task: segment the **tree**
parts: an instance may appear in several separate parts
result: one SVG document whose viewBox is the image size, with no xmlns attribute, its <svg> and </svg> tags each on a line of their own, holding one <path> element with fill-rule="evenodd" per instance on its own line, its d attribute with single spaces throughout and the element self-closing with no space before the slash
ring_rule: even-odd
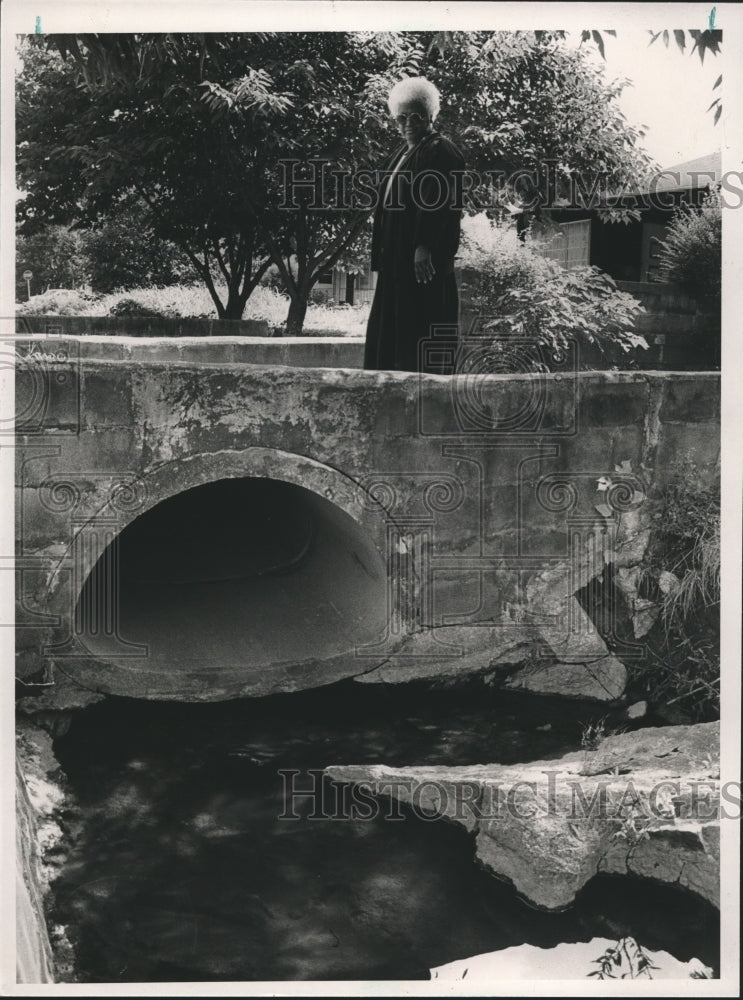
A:
<svg viewBox="0 0 743 1000">
<path fill-rule="evenodd" d="M 187 259 L 176 245 L 156 237 L 147 206 L 139 202 L 123 203 L 106 216 L 99 227 L 85 233 L 83 243 L 91 287 L 94 292 L 107 293 L 120 289 L 171 285 L 176 283 L 194 281 L 194 272 Z"/>
<path fill-rule="evenodd" d="M 43 293 L 51 288 L 78 288 L 89 280 L 89 263 L 86 252 L 84 234 L 68 226 L 50 225 L 39 229 L 26 236 L 19 236 L 16 246 L 16 300 L 21 301 L 27 298 L 27 285 L 21 274 L 26 270 L 32 271 L 31 288 L 33 294 Z"/>
<path fill-rule="evenodd" d="M 368 83 L 406 51 L 406 43 L 398 36 L 367 33 L 330 32 L 301 34 L 288 33 L 272 38 L 264 53 L 262 69 L 277 90 L 290 96 L 286 106 L 271 119 L 271 126 L 261 145 L 267 160 L 264 174 L 268 183 L 262 204 L 270 206 L 269 214 L 256 210 L 254 219 L 291 300 L 286 329 L 289 334 L 301 332 L 310 294 L 320 275 L 362 247 L 369 221 L 369 209 L 359 209 L 345 196 L 340 174 L 348 176 L 377 162 L 386 144 L 389 130 L 368 101 Z M 226 86 L 208 83 L 207 104 L 233 127 L 242 127 L 251 102 L 240 78 Z"/>
<path fill-rule="evenodd" d="M 458 32 L 434 35 L 429 41 L 430 77 L 452 96 L 440 115 L 443 125 L 467 143 L 470 164 L 481 170 L 500 169 L 506 177 L 521 173 L 520 185 L 499 184 L 486 197 L 500 194 L 505 201 L 519 195 L 530 202 L 537 190 L 557 199 L 572 192 L 576 178 L 589 185 L 599 176 L 607 186 L 621 187 L 630 183 L 649 168 L 651 161 L 641 146 L 644 131 L 628 124 L 616 101 L 629 80 L 605 82 L 602 69 L 594 65 L 582 50 L 569 47 L 562 31 L 498 31 L 466 33 Z"/>
<path fill-rule="evenodd" d="M 359 250 L 368 231 L 370 209 L 359 204 L 314 205 L 308 187 L 284 199 L 285 170 L 309 177 L 323 159 L 342 172 L 374 167 L 398 140 L 389 124 L 385 98 L 391 84 L 406 75 L 425 74 L 437 83 L 444 96 L 440 126 L 465 148 L 472 168 L 533 171 L 539 182 L 546 158 L 554 161 L 559 185 L 574 175 L 600 171 L 624 180 L 644 164 L 637 131 L 627 126 L 614 104 L 619 85 L 608 87 L 583 53 L 569 50 L 558 32 L 453 33 L 450 45 L 433 32 L 328 32 L 270 34 L 49 36 L 24 43 L 31 55 L 19 94 L 19 174 L 29 193 L 20 211 L 23 227 L 39 219 L 99 223 L 123 198 L 135 193 L 148 204 L 156 234 L 181 246 L 209 290 L 220 317 L 239 318 L 250 294 L 273 261 L 291 298 L 287 332 L 300 331 L 309 295 L 320 274 Z M 60 96 L 50 120 L 45 106 L 48 87 L 56 86 Z"/>
<path fill-rule="evenodd" d="M 703 31 L 691 29 L 688 33 L 694 43 L 690 51 L 691 56 L 696 51 L 702 64 L 706 52 L 711 52 L 715 57 L 721 50 L 722 30 L 711 28 Z M 674 40 L 681 53 L 685 52 L 687 45 L 686 32 L 682 29 L 674 29 L 673 34 Z M 666 48 L 668 48 L 670 39 L 670 32 L 666 30 L 655 32 L 649 31 L 651 38 L 651 45 L 661 37 Z M 714 125 L 718 122 L 722 113 L 723 106 L 720 98 L 715 98 L 707 110 L 711 111 L 714 107 Z M 722 85 L 722 75 L 720 75 L 713 85 L 713 91 Z"/>
<path fill-rule="evenodd" d="M 18 173 L 28 193 L 20 208 L 22 230 L 40 218 L 65 221 L 73 218 L 93 226 L 101 223 L 124 200 L 136 195 L 148 205 L 155 235 L 180 246 L 208 288 L 221 318 L 240 318 L 250 294 L 270 262 L 253 223 L 243 193 L 249 187 L 262 188 L 262 165 L 249 146 L 241 159 L 231 147 L 233 137 L 213 115 L 202 97 L 206 71 L 236 75 L 261 41 L 253 36 L 109 36 L 49 36 L 27 40 L 22 50 L 26 70 L 18 94 Z M 256 119 L 283 100 L 268 91 L 262 77 L 252 80 Z M 55 87 L 60 100 L 51 118 L 46 111 L 50 87 Z M 223 302 L 218 286 L 222 278 L 228 291 Z M 260 140 L 259 122 L 252 132 Z"/>
<path fill-rule="evenodd" d="M 710 51 L 714 57 L 721 51 L 722 37 L 722 30 L 711 28 L 705 30 L 689 30 L 679 29 L 655 31 L 649 29 L 650 40 L 649 45 L 653 45 L 660 37 L 667 49 L 672 35 L 678 50 L 684 55 L 687 48 L 687 34 L 693 42 L 689 52 L 692 57 L 696 51 L 702 65 L 706 53 Z M 605 44 L 603 38 L 603 34 L 616 36 L 616 31 L 609 31 L 583 30 L 581 34 L 581 42 L 594 41 L 602 57 L 605 58 Z M 711 111 L 714 107 L 714 125 L 718 122 L 722 113 L 722 103 L 720 98 L 716 98 L 707 110 Z M 713 85 L 712 92 L 722 85 L 722 76 L 720 74 Z"/>
</svg>

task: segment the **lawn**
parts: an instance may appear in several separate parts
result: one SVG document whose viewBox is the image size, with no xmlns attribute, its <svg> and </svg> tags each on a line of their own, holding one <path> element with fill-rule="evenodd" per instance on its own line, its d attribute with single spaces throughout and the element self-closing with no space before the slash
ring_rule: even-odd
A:
<svg viewBox="0 0 743 1000">
<path fill-rule="evenodd" d="M 17 314 L 22 315 L 57 315 L 108 316 L 123 315 L 125 307 L 129 315 L 136 315 L 134 303 L 141 307 L 143 316 L 148 313 L 177 318 L 194 317 L 217 318 L 216 308 L 205 286 L 178 285 L 159 288 L 142 288 L 99 295 L 82 290 L 54 289 L 32 297 L 30 301 L 17 304 Z M 353 306 L 330 306 L 313 303 L 309 305 L 304 326 L 305 332 L 310 334 L 314 331 L 343 336 L 364 336 L 370 305 Z M 270 328 L 281 327 L 285 321 L 289 306 L 289 297 L 273 288 L 259 286 L 250 297 L 244 315 L 245 319 L 266 320 Z M 125 300 L 133 306 L 121 306 Z"/>
</svg>

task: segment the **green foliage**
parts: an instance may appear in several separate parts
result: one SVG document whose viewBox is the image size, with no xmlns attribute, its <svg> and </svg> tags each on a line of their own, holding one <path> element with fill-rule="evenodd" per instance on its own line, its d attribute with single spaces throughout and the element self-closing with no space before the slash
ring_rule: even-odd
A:
<svg viewBox="0 0 743 1000">
<path fill-rule="evenodd" d="M 54 288 L 76 288 L 89 281 L 89 263 L 85 249 L 85 235 L 68 225 L 51 225 L 27 235 L 19 234 L 16 244 L 16 297 L 20 302 L 27 299 L 27 286 L 22 277 L 23 271 L 30 270 L 34 273 L 30 283 L 32 296 Z"/>
<path fill-rule="evenodd" d="M 616 102 L 629 80 L 605 81 L 603 68 L 566 42 L 564 31 L 483 31 L 475 32 L 450 32 L 431 38 L 434 49 L 424 70 L 445 95 L 439 120 L 442 130 L 459 139 L 468 154 L 468 164 L 480 171 L 522 172 L 517 184 L 496 181 L 491 189 L 474 191 L 474 198 L 484 197 L 490 205 L 496 197 L 504 206 L 512 201 L 530 203 L 536 192 L 547 191 L 546 166 L 550 162 L 555 197 L 568 193 L 573 176 L 590 179 L 601 173 L 612 187 L 631 186 L 653 163 L 642 148 L 643 130 L 629 125 Z"/>
<path fill-rule="evenodd" d="M 565 349 L 572 338 L 604 348 L 615 344 L 626 350 L 637 346 L 648 347 L 643 338 L 633 332 L 634 321 L 644 308 L 632 296 L 619 290 L 612 279 L 595 267 L 583 267 L 568 271 L 538 253 L 528 244 L 520 241 L 512 227 L 490 222 L 484 214 L 465 220 L 461 265 L 477 275 L 472 282 L 473 300 L 485 319 L 484 327 L 500 339 L 504 337 L 519 337 L 560 350 Z"/>
<path fill-rule="evenodd" d="M 109 311 L 110 316 L 123 316 L 154 317 L 168 315 L 131 297 L 126 297 L 120 299 Z"/>
<path fill-rule="evenodd" d="M 706 30 L 692 29 L 687 32 L 694 43 L 690 51 L 691 56 L 696 51 L 702 64 L 706 53 L 711 52 L 715 57 L 721 50 L 722 30 L 710 28 Z M 676 44 L 683 55 L 687 45 L 686 32 L 682 29 L 674 29 L 673 36 Z M 651 46 L 660 36 L 667 49 L 670 41 L 670 32 L 666 30 L 656 32 L 649 30 Z M 723 106 L 720 98 L 715 98 L 707 111 L 711 111 L 715 107 L 714 122 L 715 126 L 721 117 Z M 713 92 L 722 82 L 722 76 L 720 75 L 713 86 Z"/>
<path fill-rule="evenodd" d="M 722 204 L 720 190 L 712 190 L 705 197 L 700 207 L 683 206 L 676 210 L 666 238 L 661 244 L 659 259 L 660 273 L 665 280 L 680 284 L 691 294 L 711 305 L 719 306 L 721 301 L 722 241 Z"/>
<path fill-rule="evenodd" d="M 52 134 L 52 148 L 24 143 L 25 133 L 43 136 L 46 113 L 46 76 L 37 87 L 31 79 L 22 94 L 19 172 L 28 193 L 21 207 L 21 224 L 28 225 L 43 203 L 47 219 L 54 212 L 98 223 L 124 198 L 136 194 L 148 204 L 158 237 L 179 244 L 210 291 L 219 315 L 237 319 L 271 261 L 278 267 L 291 298 L 305 302 L 319 274 L 350 247 L 367 221 L 366 214 L 330 211 L 310 213 L 301 197 L 295 210 L 283 209 L 283 158 L 321 157 L 351 168 L 376 162 L 389 133 L 361 120 L 366 105 L 365 82 L 391 62 L 383 47 L 345 32 L 260 34 L 50 36 L 23 44 L 24 72 L 33 79 L 43 63 L 34 53 L 39 46 L 58 47 L 56 84 L 71 97 L 74 90 L 85 106 Z M 46 162 L 59 189 L 73 189 L 65 200 L 56 199 L 35 183 Z M 43 65 L 54 63 L 55 53 L 45 50 Z M 287 262 L 292 254 L 299 263 L 294 269 Z"/>
<path fill-rule="evenodd" d="M 16 310 L 18 316 L 61 315 L 98 317 L 125 314 L 128 309 L 130 315 L 158 315 L 170 318 L 216 318 L 216 312 L 213 301 L 203 284 L 147 288 L 99 295 L 82 290 L 52 290 L 17 305 Z M 363 336 L 370 306 L 330 306 L 309 304 L 304 331 L 309 335 L 346 336 Z M 244 319 L 266 320 L 271 328 L 282 328 L 289 302 L 288 296 L 271 287 L 258 286 L 246 306 Z M 123 299 L 136 303 L 136 306 L 119 306 Z"/>
<path fill-rule="evenodd" d="M 597 969 L 589 973 L 588 977 L 595 977 L 601 980 L 619 978 L 624 979 L 647 978 L 652 979 L 651 970 L 658 968 L 634 938 L 630 937 L 625 937 L 618 940 L 615 945 L 610 947 L 592 963 L 598 965 Z"/>
<path fill-rule="evenodd" d="M 710 28 L 705 30 L 693 29 L 689 30 L 688 34 L 693 43 L 690 52 L 691 57 L 696 52 L 702 65 L 706 53 L 710 51 L 714 57 L 721 52 L 722 30 Z M 687 32 L 683 29 L 679 29 L 655 31 L 648 29 L 651 45 L 661 38 L 667 49 L 672 36 L 677 47 L 683 56 L 687 50 Z M 603 35 L 616 35 L 615 31 L 594 31 L 583 30 L 581 37 L 583 42 L 593 39 L 602 57 L 605 58 Z M 722 115 L 722 100 L 718 98 L 713 101 L 708 110 L 716 109 L 714 115 L 715 126 Z M 722 84 L 722 75 L 720 75 L 713 86 L 713 92 Z"/>
<path fill-rule="evenodd" d="M 98 301 L 98 296 L 81 289 L 59 289 L 55 288 L 34 296 L 29 301 L 18 304 L 15 312 L 20 316 L 26 315 L 31 316 L 58 315 L 63 316 L 95 315 L 96 311 L 90 314 L 89 310 L 94 310 Z"/>
<path fill-rule="evenodd" d="M 607 730 L 606 723 L 606 718 L 605 716 L 595 721 L 590 721 L 582 725 L 581 738 L 581 747 L 586 751 L 595 751 L 603 742 L 608 736 L 614 734 L 617 730 Z"/>
<path fill-rule="evenodd" d="M 648 637 L 648 663 L 642 671 L 642 679 L 650 697 L 657 703 L 681 703 L 696 718 L 716 718 L 719 714 L 720 624 L 720 501 L 719 482 L 706 484 L 694 466 L 687 466 L 675 475 L 663 492 L 655 518 L 647 554 L 643 585 L 645 596 L 657 602 L 659 613 L 657 624 Z"/>
<path fill-rule="evenodd" d="M 110 213 L 100 227 L 87 233 L 84 242 L 90 284 L 95 292 L 105 293 L 118 289 L 128 289 L 175 284 L 196 276 L 188 261 L 176 245 L 155 235 L 146 206 L 129 205 Z"/>
</svg>

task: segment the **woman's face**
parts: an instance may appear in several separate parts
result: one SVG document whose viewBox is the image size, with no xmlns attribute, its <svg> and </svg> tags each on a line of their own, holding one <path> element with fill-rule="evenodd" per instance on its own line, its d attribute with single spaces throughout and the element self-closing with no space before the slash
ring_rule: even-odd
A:
<svg viewBox="0 0 743 1000">
<path fill-rule="evenodd" d="M 430 121 L 426 108 L 417 101 L 407 101 L 400 104 L 396 110 L 394 119 L 401 134 L 409 145 L 416 143 L 425 133 L 428 129 Z"/>
</svg>

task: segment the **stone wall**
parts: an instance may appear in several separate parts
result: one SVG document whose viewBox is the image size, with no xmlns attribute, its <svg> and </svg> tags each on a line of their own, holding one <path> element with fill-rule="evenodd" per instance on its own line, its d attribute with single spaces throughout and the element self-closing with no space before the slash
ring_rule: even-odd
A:
<svg viewBox="0 0 743 1000">
<path fill-rule="evenodd" d="M 75 342 L 67 342 L 68 358 L 23 355 L 18 364 L 17 535 L 19 542 L 19 672 L 28 679 L 51 667 L 95 691 L 154 697 L 225 697 L 292 689 L 357 675 L 370 682 L 503 669 L 518 687 L 532 682 L 513 673 L 535 641 L 548 657 L 540 666 L 547 689 L 608 699 L 622 693 L 624 674 L 576 602 L 575 594 L 609 562 L 634 566 L 643 556 L 653 498 L 675 471 L 693 462 L 701 478 L 715 475 L 719 461 L 719 377 L 713 374 L 575 373 L 568 368 L 553 374 L 450 378 L 347 370 L 272 368 L 236 364 L 74 359 Z M 105 546 L 146 509 L 197 485 L 247 475 L 294 483 L 340 510 L 387 567 L 388 627 L 361 657 L 353 646 L 331 664 L 288 662 L 252 675 L 221 677 L 218 663 L 202 663 L 192 677 L 139 669 L 135 660 L 113 657 L 100 662 L 78 647 L 72 626 L 78 594 Z"/>
<path fill-rule="evenodd" d="M 79 316 L 35 315 L 28 314 L 16 317 L 16 330 L 17 334 L 69 336 L 97 335 L 141 337 L 159 336 L 164 337 L 258 336 L 268 336 L 269 330 L 267 320 L 225 320 L 190 317 L 100 316 Z"/>
<path fill-rule="evenodd" d="M 677 286 L 658 282 L 620 282 L 617 286 L 637 298 L 647 310 L 637 320 L 637 331 L 645 337 L 650 347 L 647 353 L 653 367 L 675 370 L 719 370 L 721 354 L 721 318 L 719 312 L 715 313 Z"/>
</svg>

